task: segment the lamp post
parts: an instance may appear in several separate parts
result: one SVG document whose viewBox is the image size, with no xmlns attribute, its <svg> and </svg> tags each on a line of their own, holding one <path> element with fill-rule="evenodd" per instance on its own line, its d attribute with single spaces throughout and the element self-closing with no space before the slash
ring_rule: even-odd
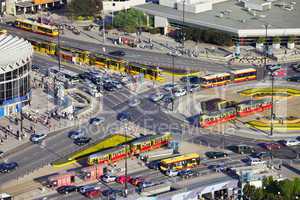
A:
<svg viewBox="0 0 300 200">
<path fill-rule="evenodd" d="M 187 0 L 183 0 L 183 14 L 182 18 L 183 16 L 182 21 L 182 50 L 184 50 L 184 45 L 185 35 L 184 31 L 185 19 L 185 1 Z"/>
<path fill-rule="evenodd" d="M 128 154 L 127 149 L 128 148 L 127 143 L 127 119 L 123 122 L 125 122 L 125 129 L 124 133 L 125 139 L 125 146 L 126 144 L 125 149 L 126 154 L 125 157 L 125 177 L 126 181 L 125 179 L 124 192 L 124 196 L 127 197 L 128 193 L 127 177 L 127 173 L 128 175 L 127 170 L 128 166 L 127 165 L 127 158 Z"/>
<path fill-rule="evenodd" d="M 172 84 L 174 87 L 174 81 L 175 83 L 174 77 L 175 63 L 175 56 L 177 56 L 173 53 L 170 54 L 172 58 Z M 172 98 L 171 96 L 172 102 L 172 108 L 171 108 L 173 112 L 174 110 L 174 103 L 173 94 L 173 90 L 171 90 Z"/>
<path fill-rule="evenodd" d="M 267 56 L 269 48 L 268 39 L 268 28 L 272 27 L 271 26 L 270 24 L 266 24 L 264 25 L 265 31 L 266 46 L 265 48 L 264 63 L 263 78 L 263 79 L 265 78 L 265 74 L 267 62 Z"/>
<path fill-rule="evenodd" d="M 271 106 L 272 104 L 271 109 L 271 123 L 270 132 L 270 136 L 274 135 L 273 134 L 273 127 L 274 123 L 273 122 L 275 113 L 274 115 L 274 72 L 271 72 L 271 94 L 272 92 L 271 97 Z"/>
</svg>

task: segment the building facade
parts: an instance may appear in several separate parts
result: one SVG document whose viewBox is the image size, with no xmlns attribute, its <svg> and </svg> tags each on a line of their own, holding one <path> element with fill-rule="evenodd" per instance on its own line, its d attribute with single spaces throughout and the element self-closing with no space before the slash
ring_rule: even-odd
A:
<svg viewBox="0 0 300 200">
<path fill-rule="evenodd" d="M 22 108 L 23 103 L 29 102 L 31 95 L 30 79 L 31 65 L 31 60 L 33 53 L 33 49 L 30 43 L 20 38 L 9 35 L 4 34 L 0 36 L 0 117 L 8 116 L 14 113 L 20 112 Z"/>
</svg>

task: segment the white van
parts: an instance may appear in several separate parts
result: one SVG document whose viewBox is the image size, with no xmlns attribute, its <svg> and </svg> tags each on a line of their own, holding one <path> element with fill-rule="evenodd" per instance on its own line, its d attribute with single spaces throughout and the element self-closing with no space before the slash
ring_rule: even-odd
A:
<svg viewBox="0 0 300 200">
<path fill-rule="evenodd" d="M 262 160 L 258 158 L 248 157 L 247 163 L 251 166 L 257 165 L 261 165 L 266 164 L 266 161 L 264 160 Z"/>
</svg>

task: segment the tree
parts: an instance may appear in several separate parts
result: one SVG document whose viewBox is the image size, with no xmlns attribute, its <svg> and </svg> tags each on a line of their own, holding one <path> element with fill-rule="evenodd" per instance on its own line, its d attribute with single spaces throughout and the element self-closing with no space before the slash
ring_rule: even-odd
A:
<svg viewBox="0 0 300 200">
<path fill-rule="evenodd" d="M 274 37 L 272 41 L 274 44 L 279 44 L 281 41 L 280 37 L 276 36 L 278 37 Z"/>
<path fill-rule="evenodd" d="M 129 9 L 125 11 L 121 11 L 116 14 L 114 18 L 114 26 L 127 32 L 134 32 L 140 27 L 144 27 L 147 25 L 147 21 L 146 17 L 143 12 L 133 9 Z"/>
<path fill-rule="evenodd" d="M 264 37 L 259 37 L 257 41 L 257 43 L 262 44 L 266 42 L 266 38 Z"/>
<path fill-rule="evenodd" d="M 100 16 L 101 12 L 103 7 L 102 0 L 72 0 L 68 8 L 68 10 L 72 17 L 73 16 L 84 16 L 82 17 L 92 16 L 96 17 Z"/>
</svg>

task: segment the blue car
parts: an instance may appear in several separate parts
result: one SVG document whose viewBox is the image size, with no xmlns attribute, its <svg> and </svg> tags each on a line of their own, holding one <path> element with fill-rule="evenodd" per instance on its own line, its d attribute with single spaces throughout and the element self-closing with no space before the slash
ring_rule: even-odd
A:
<svg viewBox="0 0 300 200">
<path fill-rule="evenodd" d="M 15 170 L 18 166 L 19 165 L 15 162 L 10 162 L 12 163 L 0 163 L 0 173 L 9 173 L 11 171 Z"/>
</svg>

